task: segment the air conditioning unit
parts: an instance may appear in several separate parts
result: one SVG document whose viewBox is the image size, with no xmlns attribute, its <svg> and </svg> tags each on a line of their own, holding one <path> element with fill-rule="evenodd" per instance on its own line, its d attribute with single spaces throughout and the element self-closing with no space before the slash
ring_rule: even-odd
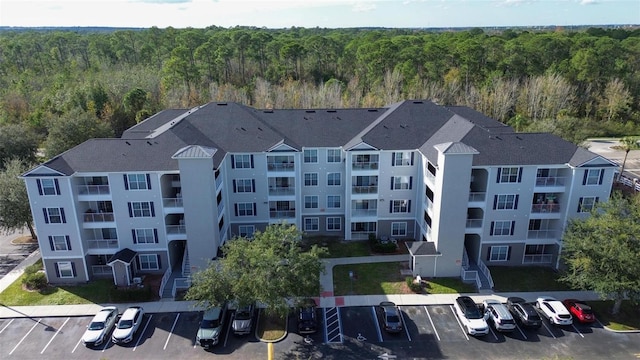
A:
<svg viewBox="0 0 640 360">
<path fill-rule="evenodd" d="M 142 280 L 141 277 L 134 277 L 133 279 L 133 283 L 136 285 L 138 285 L 142 284 Z"/>
</svg>

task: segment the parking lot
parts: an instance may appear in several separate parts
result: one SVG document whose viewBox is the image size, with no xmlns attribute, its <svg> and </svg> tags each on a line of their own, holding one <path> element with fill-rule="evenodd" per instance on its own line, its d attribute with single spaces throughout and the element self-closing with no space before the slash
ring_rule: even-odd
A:
<svg viewBox="0 0 640 360">
<path fill-rule="evenodd" d="M 449 359 L 500 359 L 557 357 L 579 359 L 609 358 L 614 359 L 640 359 L 640 334 L 610 332 L 597 323 L 590 325 L 577 324 L 564 327 L 556 327 L 545 321 L 541 329 L 535 330 L 518 327 L 512 333 L 500 333 L 492 329 L 488 335 L 478 338 L 467 336 L 450 305 L 430 305 L 426 306 L 399 306 L 404 328 L 399 334 L 389 334 L 383 330 L 381 314 L 375 306 L 348 307 L 325 309 L 318 308 L 318 318 L 322 323 L 318 332 L 305 339 L 296 333 L 296 316 L 290 316 L 288 324 L 289 333 L 285 339 L 275 344 L 276 359 L 375 359 L 386 354 L 392 358 Z M 116 345 L 109 342 L 96 348 L 86 348 L 80 341 L 91 316 L 0 319 L 0 357 L 7 359 L 116 359 L 209 358 L 214 354 L 218 357 L 238 359 L 252 359 L 267 358 L 267 345 L 251 335 L 239 337 L 230 334 L 231 312 L 228 317 L 218 345 L 208 352 L 195 345 L 194 340 L 202 314 L 198 312 L 146 313 L 139 332 L 130 344 Z"/>
</svg>

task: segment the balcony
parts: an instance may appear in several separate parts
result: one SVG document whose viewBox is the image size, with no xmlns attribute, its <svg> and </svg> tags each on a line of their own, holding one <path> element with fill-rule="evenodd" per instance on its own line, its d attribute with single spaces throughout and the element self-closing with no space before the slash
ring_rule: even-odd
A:
<svg viewBox="0 0 640 360">
<path fill-rule="evenodd" d="M 352 165 L 352 170 L 377 170 L 378 168 L 379 162 L 375 161 L 377 162 L 354 162 Z"/>
<path fill-rule="evenodd" d="M 532 207 L 531 212 L 534 213 L 559 213 L 560 211 L 560 204 L 552 203 L 550 204 L 533 204 Z"/>
<path fill-rule="evenodd" d="M 559 187 L 557 186 L 564 187 L 565 185 L 565 177 L 537 177 L 536 180 L 536 186 L 539 187 Z"/>
<path fill-rule="evenodd" d="M 178 197 L 174 198 L 163 198 L 163 206 L 166 208 L 182 208 L 183 206 L 183 201 L 182 197 Z"/>
<path fill-rule="evenodd" d="M 78 194 L 81 195 L 109 195 L 110 193 L 110 189 L 109 185 L 79 185 L 77 186 Z"/>
<path fill-rule="evenodd" d="M 186 233 L 186 226 L 184 225 L 167 225 L 166 227 L 166 231 L 168 235 L 185 235 Z"/>
<path fill-rule="evenodd" d="M 92 240 L 88 240 L 87 243 L 88 249 L 113 249 L 118 248 L 118 239 L 94 239 Z"/>
<path fill-rule="evenodd" d="M 481 228 L 483 224 L 483 219 L 467 219 L 466 222 L 466 228 Z"/>
<path fill-rule="evenodd" d="M 469 195 L 469 202 L 485 202 L 486 194 L 485 192 L 470 192 Z"/>
<path fill-rule="evenodd" d="M 92 265 L 91 268 L 92 275 L 95 277 L 105 278 L 108 277 L 113 277 L 113 270 L 111 266 L 105 265 Z"/>
<path fill-rule="evenodd" d="M 288 210 L 270 210 L 269 214 L 271 219 L 284 219 L 295 218 L 295 209 L 290 209 Z"/>
<path fill-rule="evenodd" d="M 378 187 L 377 185 L 363 186 L 359 185 L 356 185 L 352 186 L 352 193 L 357 194 L 377 194 L 378 192 Z"/>
<path fill-rule="evenodd" d="M 269 191 L 269 196 L 291 196 L 295 195 L 295 187 L 293 186 L 271 186 L 270 184 Z"/>
<path fill-rule="evenodd" d="M 287 163 L 274 163 L 270 162 L 266 165 L 268 165 L 268 171 L 279 172 L 291 172 L 295 170 L 295 165 L 293 162 Z"/>
<path fill-rule="evenodd" d="M 553 255 L 551 254 L 533 254 L 529 255 L 525 254 L 523 260 L 523 264 L 548 264 L 552 263 L 553 259 Z"/>
<path fill-rule="evenodd" d="M 111 212 L 99 212 L 101 213 L 86 212 L 83 216 L 84 220 L 82 220 L 86 223 L 94 223 L 113 222 L 114 220 L 114 214 Z"/>
<path fill-rule="evenodd" d="M 351 216 L 354 217 L 373 217 L 377 216 L 377 208 L 371 208 L 367 209 L 353 209 L 351 212 Z"/>
<path fill-rule="evenodd" d="M 557 231 L 555 230 L 529 230 L 528 232 L 527 239 L 556 239 L 557 237 Z"/>
</svg>

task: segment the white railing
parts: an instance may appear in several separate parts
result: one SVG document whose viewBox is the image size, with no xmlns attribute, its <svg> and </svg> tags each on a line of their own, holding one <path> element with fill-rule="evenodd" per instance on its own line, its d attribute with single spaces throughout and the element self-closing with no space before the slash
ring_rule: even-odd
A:
<svg viewBox="0 0 640 360">
<path fill-rule="evenodd" d="M 188 250 L 186 247 L 183 254 L 182 265 L 182 275 L 184 276 L 188 276 L 185 274 L 190 274 L 190 267 L 188 259 Z"/>
<path fill-rule="evenodd" d="M 621 175 L 618 180 L 618 182 L 626 186 L 633 188 L 636 192 L 640 192 L 640 181 L 638 181 L 638 179 L 631 178 L 625 175 Z"/>
<path fill-rule="evenodd" d="M 483 223 L 483 219 L 467 219 L 466 222 L 466 228 L 481 228 Z"/>
<path fill-rule="evenodd" d="M 531 254 L 529 255 L 524 255 L 523 262 L 523 263 L 534 264 L 547 264 L 552 263 L 553 258 L 553 254 Z"/>
<path fill-rule="evenodd" d="M 469 197 L 468 201 L 471 202 L 483 202 L 485 201 L 486 193 L 484 192 L 471 192 L 470 194 L 469 192 Z"/>
<path fill-rule="evenodd" d="M 87 240 L 87 244 L 89 249 L 101 249 L 118 248 L 118 239 L 95 239 L 93 240 Z"/>
<path fill-rule="evenodd" d="M 79 196 L 80 195 L 106 195 L 110 194 L 110 190 L 109 185 L 78 185 L 77 187 Z"/>
<path fill-rule="evenodd" d="M 461 268 L 461 275 L 460 275 L 463 281 L 474 281 L 476 284 L 477 289 L 480 289 L 482 286 L 480 278 L 478 272 L 474 270 L 469 271 L 462 267 Z"/>
<path fill-rule="evenodd" d="M 270 213 L 270 218 L 275 219 L 273 218 L 279 219 L 290 218 L 294 218 L 295 216 L 295 209 L 293 210 L 271 210 Z"/>
<path fill-rule="evenodd" d="M 551 239 L 556 238 L 556 233 L 558 233 L 554 230 L 528 230 L 528 234 L 527 238 L 530 239 Z"/>
<path fill-rule="evenodd" d="M 461 266 L 466 269 L 469 265 L 469 260 L 468 255 L 466 249 L 467 248 L 463 248 L 463 255 L 462 262 Z"/>
<path fill-rule="evenodd" d="M 114 214 L 112 213 L 105 212 L 103 213 L 87 213 L 83 214 L 84 218 L 84 222 L 113 222 L 114 220 Z"/>
<path fill-rule="evenodd" d="M 374 170 L 378 169 L 378 162 L 354 162 L 352 165 L 352 170 Z"/>
<path fill-rule="evenodd" d="M 218 176 L 215 180 L 216 188 L 217 189 L 221 187 L 223 180 L 222 181 L 222 176 Z"/>
<path fill-rule="evenodd" d="M 565 181 L 565 177 L 537 177 L 536 180 L 536 186 L 544 187 L 559 186 L 564 186 Z"/>
<path fill-rule="evenodd" d="M 372 208 L 374 209 L 353 209 L 351 212 L 352 217 L 363 216 L 376 216 L 377 214 L 377 208 Z"/>
<path fill-rule="evenodd" d="M 168 268 L 163 276 L 160 287 L 159 291 L 159 295 L 161 299 L 162 298 L 163 292 L 167 283 L 171 276 L 172 272 L 172 271 L 171 267 L 168 267 Z"/>
<path fill-rule="evenodd" d="M 269 188 L 269 195 L 274 196 L 280 196 L 295 195 L 295 187 L 291 186 L 292 187 L 283 187 L 275 186 Z"/>
<path fill-rule="evenodd" d="M 268 162 L 268 171 L 281 172 L 290 171 L 294 171 L 295 167 L 293 161 L 292 162 L 286 163 L 282 163 Z"/>
<path fill-rule="evenodd" d="M 172 289 L 172 297 L 175 299 L 177 292 L 177 290 L 182 289 L 188 289 L 191 285 L 191 279 L 189 278 L 175 278 L 174 281 Z"/>
<path fill-rule="evenodd" d="M 163 198 L 163 203 L 164 207 L 183 207 L 183 200 L 180 196 L 179 198 Z"/>
<path fill-rule="evenodd" d="M 560 212 L 560 204 L 533 204 L 532 206 L 532 210 L 530 210 L 534 213 L 556 213 Z"/>
<path fill-rule="evenodd" d="M 93 277 L 94 276 L 100 277 L 113 276 L 113 274 L 111 266 L 107 265 L 92 265 L 91 268 Z"/>
<path fill-rule="evenodd" d="M 185 225 L 167 225 L 166 228 L 167 234 L 186 234 L 186 229 Z"/>
<path fill-rule="evenodd" d="M 354 185 L 353 187 L 352 185 L 352 192 L 356 194 L 373 194 L 378 192 L 378 186 L 375 185 L 367 186 Z"/>
<path fill-rule="evenodd" d="M 490 271 L 487 266 L 486 266 L 482 260 L 478 260 L 478 265 L 480 269 L 486 277 L 488 279 L 490 287 L 493 289 L 494 288 L 494 284 Z"/>
</svg>

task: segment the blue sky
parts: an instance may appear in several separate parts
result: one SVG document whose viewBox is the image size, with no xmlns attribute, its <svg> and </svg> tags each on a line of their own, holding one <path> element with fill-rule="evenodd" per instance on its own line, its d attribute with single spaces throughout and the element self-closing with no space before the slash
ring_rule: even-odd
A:
<svg viewBox="0 0 640 360">
<path fill-rule="evenodd" d="M 518 26 L 563 25 L 640 24 L 640 0 L 296 0 L 110 0 L 0 0 L 0 26 L 74 26 L 147 27 L 202 28 L 213 25 L 222 27 L 251 26 L 271 28 L 306 27 L 336 28 L 349 27 L 384 27 L 399 28 Z"/>
</svg>

